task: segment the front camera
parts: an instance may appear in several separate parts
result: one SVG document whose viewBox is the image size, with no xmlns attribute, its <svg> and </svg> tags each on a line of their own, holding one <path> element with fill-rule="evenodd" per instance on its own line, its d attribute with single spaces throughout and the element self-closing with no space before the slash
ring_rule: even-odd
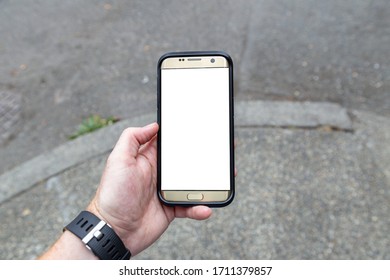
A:
<svg viewBox="0 0 390 280">
<path fill-rule="evenodd" d="M 215 61 L 215 59 L 213 58 L 209 61 L 212 63 L 216 62 Z"/>
</svg>

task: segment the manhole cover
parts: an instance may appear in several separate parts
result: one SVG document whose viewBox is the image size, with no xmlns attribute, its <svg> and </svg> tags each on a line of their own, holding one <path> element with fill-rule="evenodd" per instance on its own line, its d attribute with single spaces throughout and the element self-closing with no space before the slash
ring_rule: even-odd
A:
<svg viewBox="0 0 390 280">
<path fill-rule="evenodd" d="M 11 92 L 5 91 L 0 91 L 0 144 L 4 143 L 12 134 L 16 129 L 16 122 L 20 119 L 21 105 L 21 100 L 20 95 Z"/>
</svg>

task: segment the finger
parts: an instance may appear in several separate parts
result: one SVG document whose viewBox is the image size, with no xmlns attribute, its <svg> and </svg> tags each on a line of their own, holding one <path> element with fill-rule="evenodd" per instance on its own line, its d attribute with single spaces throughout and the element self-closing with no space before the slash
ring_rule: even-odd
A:
<svg viewBox="0 0 390 280">
<path fill-rule="evenodd" d="M 175 209 L 175 217 L 180 218 L 189 218 L 197 220 L 203 220 L 207 219 L 211 216 L 212 212 L 211 208 L 210 208 L 206 206 L 196 206 L 185 208 L 187 207 L 180 207 L 176 206 Z"/>
</svg>

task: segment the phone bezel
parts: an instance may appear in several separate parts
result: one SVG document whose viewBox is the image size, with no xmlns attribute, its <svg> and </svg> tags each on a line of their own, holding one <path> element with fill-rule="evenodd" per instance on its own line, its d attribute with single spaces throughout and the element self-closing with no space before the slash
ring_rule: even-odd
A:
<svg viewBox="0 0 390 280">
<path fill-rule="evenodd" d="M 173 52 L 167 53 L 161 56 L 158 62 L 157 69 L 157 121 L 160 127 L 158 134 L 157 149 L 157 190 L 159 199 L 165 204 L 170 206 L 174 206 L 178 205 L 182 206 L 205 205 L 212 207 L 221 207 L 226 206 L 233 201 L 235 194 L 235 179 L 234 172 L 235 168 L 234 159 L 234 101 L 233 78 L 233 62 L 231 58 L 227 53 L 220 51 L 208 51 L 192 52 Z M 177 190 L 161 191 L 161 132 L 163 128 L 163 124 L 161 122 L 161 73 L 163 62 L 169 58 L 189 58 L 191 57 L 197 58 L 198 57 L 223 57 L 228 62 L 229 74 L 229 122 L 230 162 L 230 183 L 231 189 L 226 191 L 204 190 L 189 191 L 185 190 Z M 207 194 L 207 200 L 181 200 L 183 193 L 188 195 L 200 193 Z M 175 195 L 177 200 L 170 200 L 166 199 L 166 192 L 170 192 L 170 194 Z M 223 197 L 224 199 L 220 201 L 213 200 L 213 197 Z M 214 68 L 217 66 L 204 65 L 202 66 Z M 195 67 L 184 67 L 187 68 L 197 68 Z M 214 192 L 216 196 L 213 195 Z"/>
</svg>

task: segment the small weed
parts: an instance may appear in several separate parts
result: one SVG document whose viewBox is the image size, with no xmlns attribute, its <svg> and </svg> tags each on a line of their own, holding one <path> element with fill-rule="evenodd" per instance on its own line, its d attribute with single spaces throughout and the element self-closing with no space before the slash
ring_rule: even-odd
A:
<svg viewBox="0 0 390 280">
<path fill-rule="evenodd" d="M 83 121 L 79 126 L 76 132 L 68 137 L 71 141 L 72 140 L 82 135 L 84 135 L 92 132 L 101 128 L 112 124 L 118 121 L 119 121 L 119 119 L 114 117 L 102 118 L 101 116 L 94 114 L 96 115 L 92 115 Z"/>
</svg>

